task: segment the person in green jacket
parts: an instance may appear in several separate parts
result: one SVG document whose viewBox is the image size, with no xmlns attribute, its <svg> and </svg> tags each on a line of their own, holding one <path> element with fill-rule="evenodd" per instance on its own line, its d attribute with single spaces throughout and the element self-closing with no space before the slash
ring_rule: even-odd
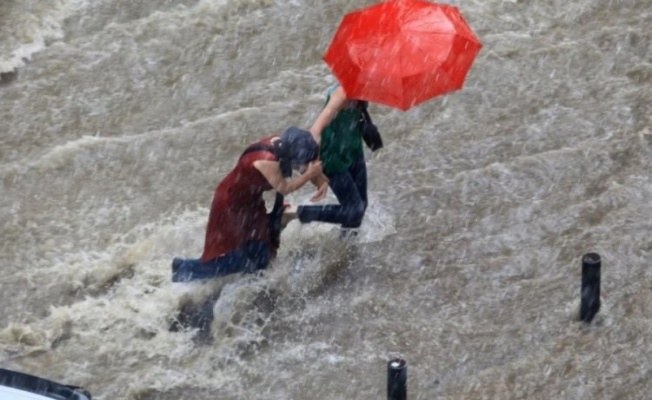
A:
<svg viewBox="0 0 652 400">
<path fill-rule="evenodd" d="M 361 224 L 368 204 L 367 191 L 367 174 L 363 148 L 363 142 L 359 127 L 359 122 L 362 117 L 363 101 L 348 99 L 341 85 L 337 84 L 329 89 L 325 106 L 310 129 L 311 134 L 320 147 L 320 158 L 322 162 L 323 172 L 328 181 L 328 185 L 338 199 L 339 204 L 321 205 L 299 205 L 296 210 L 288 209 L 287 213 L 295 212 L 301 223 L 307 223 L 316 221 L 336 224 L 340 224 L 344 228 L 358 228 Z M 327 189 L 326 185 L 319 185 L 322 197 Z"/>
</svg>

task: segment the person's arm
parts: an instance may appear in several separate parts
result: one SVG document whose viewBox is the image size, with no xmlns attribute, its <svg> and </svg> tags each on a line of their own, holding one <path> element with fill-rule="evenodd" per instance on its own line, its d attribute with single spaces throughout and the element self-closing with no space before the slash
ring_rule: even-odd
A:
<svg viewBox="0 0 652 400">
<path fill-rule="evenodd" d="M 322 174 L 322 165 L 320 161 L 311 162 L 308 167 L 305 173 L 289 180 L 284 178 L 281 172 L 278 161 L 258 160 L 253 163 L 253 166 L 258 169 L 276 191 L 285 196 L 299 189 L 312 179 Z"/>
<path fill-rule="evenodd" d="M 317 202 L 321 200 L 326 196 L 328 189 L 329 185 L 329 181 L 327 177 L 322 173 L 317 176 L 310 181 L 317 187 L 317 191 L 310 200 L 312 202 Z"/>
<path fill-rule="evenodd" d="M 321 173 L 320 174 L 314 177 L 311 181 L 316 187 L 320 187 L 324 185 L 324 184 L 328 184 L 329 181 L 325 174 Z"/>
<path fill-rule="evenodd" d="M 321 142 L 321 136 L 323 131 L 332 121 L 340 110 L 341 110 L 345 107 L 347 100 L 346 94 L 342 86 L 338 86 L 331 94 L 328 102 L 316 119 L 310 129 L 310 133 L 319 145 Z"/>
</svg>

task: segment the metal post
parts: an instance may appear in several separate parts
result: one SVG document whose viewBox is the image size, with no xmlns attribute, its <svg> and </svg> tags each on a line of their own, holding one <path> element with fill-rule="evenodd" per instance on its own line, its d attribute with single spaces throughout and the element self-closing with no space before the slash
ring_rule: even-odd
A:
<svg viewBox="0 0 652 400">
<path fill-rule="evenodd" d="M 388 362 L 387 392 L 387 400 L 407 400 L 407 364 L 405 360 L 396 358 L 398 359 L 393 359 Z"/>
<path fill-rule="evenodd" d="M 600 307 L 600 289 L 601 267 L 601 259 L 598 253 L 588 253 L 583 256 L 582 261 L 582 274 L 581 293 L 580 316 L 580 320 L 585 322 L 590 323 L 598 312 Z"/>
</svg>

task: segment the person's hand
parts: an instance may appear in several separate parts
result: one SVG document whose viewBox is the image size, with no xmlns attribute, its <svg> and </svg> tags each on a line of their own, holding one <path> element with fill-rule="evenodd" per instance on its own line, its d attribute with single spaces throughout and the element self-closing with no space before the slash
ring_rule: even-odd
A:
<svg viewBox="0 0 652 400">
<path fill-rule="evenodd" d="M 328 190 L 329 184 L 328 186 L 328 181 L 323 181 L 318 188 L 317 192 L 311 197 L 310 201 L 313 202 L 317 202 L 321 200 L 326 196 Z"/>
<path fill-rule="evenodd" d="M 314 178 L 321 174 L 322 174 L 322 162 L 320 161 L 314 161 L 310 163 L 309 164 L 305 173 L 309 178 L 310 179 Z"/>
</svg>

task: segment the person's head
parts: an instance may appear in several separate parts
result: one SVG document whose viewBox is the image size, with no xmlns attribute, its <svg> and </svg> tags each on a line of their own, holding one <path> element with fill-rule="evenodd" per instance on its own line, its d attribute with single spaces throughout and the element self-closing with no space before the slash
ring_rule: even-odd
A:
<svg viewBox="0 0 652 400">
<path fill-rule="evenodd" d="M 302 170 L 306 166 L 312 161 L 316 160 L 319 154 L 319 147 L 309 132 L 295 127 L 289 127 L 281 136 L 281 146 L 283 155 L 294 169 Z"/>
</svg>

